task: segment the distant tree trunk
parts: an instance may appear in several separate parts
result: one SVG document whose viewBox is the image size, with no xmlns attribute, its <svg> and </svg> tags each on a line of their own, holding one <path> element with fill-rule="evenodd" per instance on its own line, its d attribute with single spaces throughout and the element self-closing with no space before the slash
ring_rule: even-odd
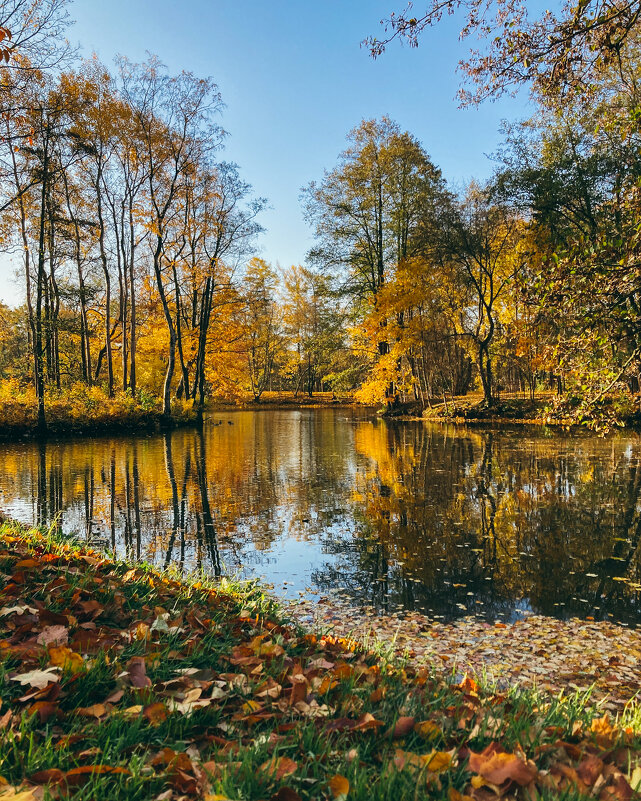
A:
<svg viewBox="0 0 641 801">
<path fill-rule="evenodd" d="M 163 238 L 158 234 L 157 243 L 153 256 L 154 270 L 158 290 L 169 334 L 169 347 L 167 365 L 163 387 L 163 415 L 166 419 L 170 419 L 171 415 L 171 388 L 175 367 L 176 339 L 176 331 L 167 299 L 163 282 L 161 265 L 163 246 Z"/>
<path fill-rule="evenodd" d="M 28 346 L 33 350 L 35 337 L 35 325 L 32 298 L 31 279 L 31 266 L 29 241 L 27 229 L 27 214 L 20 180 L 15 152 L 14 148 L 9 148 L 12 160 L 12 171 L 18 199 L 20 219 L 20 228 L 24 257 L 25 284 L 26 290 L 26 301 L 29 325 L 28 330 Z"/>
<path fill-rule="evenodd" d="M 45 263 L 46 231 L 45 224 L 48 188 L 49 156 L 49 141 L 48 130 L 45 125 L 42 170 L 41 195 L 39 230 L 36 299 L 35 334 L 34 351 L 34 370 L 37 405 L 37 429 L 39 433 L 46 433 L 46 422 L 44 400 L 43 330 L 42 320 L 43 308 L 43 296 L 46 278 L 45 273 Z"/>
<path fill-rule="evenodd" d="M 200 309 L 198 315 L 198 348 L 196 358 L 194 383 L 192 396 L 195 400 L 197 391 L 198 391 L 200 410 L 204 407 L 205 384 L 205 368 L 207 336 L 210 322 L 214 288 L 214 281 L 212 277 L 208 275 L 200 300 Z"/>
<path fill-rule="evenodd" d="M 70 192 L 66 171 L 62 171 L 67 209 L 69 216 L 74 228 L 74 254 L 78 279 L 80 310 L 80 326 L 81 356 L 83 380 L 91 386 L 92 380 L 92 372 L 87 311 L 87 296 L 83 268 L 81 236 L 77 217 L 72 210 Z"/>
<path fill-rule="evenodd" d="M 490 359 L 488 342 L 484 340 L 479 344 L 478 355 L 478 364 L 484 395 L 484 399 L 489 408 L 493 402 L 493 381 L 491 361 Z"/>
<path fill-rule="evenodd" d="M 105 189 L 107 199 L 111 208 L 115 239 L 119 289 L 119 316 L 121 323 L 121 350 L 122 390 L 126 391 L 128 383 L 128 285 L 124 243 L 124 202 L 121 208 L 120 222 L 118 218 L 115 202 L 110 197 L 109 193 Z"/>
<path fill-rule="evenodd" d="M 181 307 L 181 297 L 177 271 L 174 263 L 172 271 L 174 280 L 176 311 L 176 321 L 175 325 L 177 346 L 182 376 L 181 383 L 186 394 L 186 399 L 189 399 L 189 389 L 190 385 L 188 369 L 185 361 L 182 342 L 182 337 L 181 316 L 182 312 Z"/>
<path fill-rule="evenodd" d="M 135 248 L 135 232 L 133 216 L 133 204 L 130 199 L 129 204 L 129 235 L 130 239 L 129 246 L 129 271 L 130 317 L 130 366 L 129 385 L 132 393 L 135 397 L 136 391 L 136 307 L 135 284 L 134 268 Z"/>
<path fill-rule="evenodd" d="M 99 164 L 95 186 L 97 204 L 96 209 L 99 226 L 99 250 L 105 281 L 105 346 L 107 362 L 108 380 L 108 391 L 109 397 L 113 397 L 114 391 L 114 381 L 111 339 L 111 286 L 108 262 L 105 244 L 105 227 L 102 206 L 101 180 L 102 174 L 102 170 Z"/>
<path fill-rule="evenodd" d="M 60 297 L 59 290 L 55 275 L 55 236 L 54 211 L 52 206 L 51 197 L 49 197 L 48 210 L 48 233 L 49 277 L 48 281 L 49 287 L 48 295 L 49 299 L 49 312 L 47 325 L 50 359 L 50 376 L 59 391 L 61 386 L 60 375 L 59 342 L 58 322 L 60 307 Z"/>
</svg>

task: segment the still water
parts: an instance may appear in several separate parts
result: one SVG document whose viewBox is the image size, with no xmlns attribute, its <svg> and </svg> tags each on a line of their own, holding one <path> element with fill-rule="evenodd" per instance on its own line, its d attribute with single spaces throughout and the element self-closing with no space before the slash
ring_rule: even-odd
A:
<svg viewBox="0 0 641 801">
<path fill-rule="evenodd" d="M 521 429 L 493 431 L 414 422 L 388 422 L 354 409 L 214 413 L 201 431 L 184 429 L 165 434 L 0 445 L 0 513 L 28 522 L 53 523 L 124 556 L 221 575 L 258 576 L 273 584 L 277 593 L 289 597 L 311 592 L 331 597 L 339 593 L 380 610 L 416 609 L 447 619 L 472 614 L 492 620 L 514 618 L 529 611 L 558 616 L 608 617 L 631 624 L 641 620 L 641 439 L 635 435 L 600 438 Z"/>
</svg>

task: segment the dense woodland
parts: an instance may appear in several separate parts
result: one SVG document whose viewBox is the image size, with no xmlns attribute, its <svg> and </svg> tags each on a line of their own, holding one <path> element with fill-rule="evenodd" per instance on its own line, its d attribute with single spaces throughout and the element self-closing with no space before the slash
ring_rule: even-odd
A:
<svg viewBox="0 0 641 801">
<path fill-rule="evenodd" d="M 17 309 L 0 304 L 0 392 L 3 402 L 37 406 L 39 427 L 46 427 L 46 400 L 65 397 L 96 405 L 109 398 L 161 408 L 167 418 L 178 408 L 202 410 L 211 399 L 260 400 L 266 390 L 312 395 L 326 390 L 392 410 L 412 403 L 418 409 L 477 390 L 490 410 L 505 393 L 554 392 L 548 414 L 607 425 L 635 414 L 641 396 L 640 119 L 638 4 L 591 3 L 528 23 L 521 4 L 499 2 L 494 20 L 491 5 L 468 2 L 437 4 L 422 17 L 392 16 L 386 40 L 368 40 L 376 57 L 398 36 L 416 45 L 424 28 L 437 23 L 444 7 L 469 14 L 466 32 L 503 30 L 506 36 L 491 39 L 487 54 L 465 66 L 474 88 L 464 98 L 471 103 L 527 82 L 538 105 L 532 119 L 506 124 L 492 179 L 454 188 L 429 156 L 429 146 L 386 117 L 356 124 L 334 166 L 302 190 L 301 200 L 316 241 L 304 265 L 277 266 L 260 257 L 261 212 L 268 201 L 255 195 L 238 166 L 224 160 L 223 102 L 214 80 L 185 73 L 171 75 L 155 57 L 137 65 L 122 57 L 110 68 L 93 59 L 80 61 L 62 42 L 67 12 L 65 0 L 41 0 L 37 25 L 27 14 L 31 2 L 0 2 L 6 65 L 0 68 L 3 135 L 0 141 L 0 234 L 4 270 L 15 270 L 23 286 L 24 304 Z"/>
</svg>

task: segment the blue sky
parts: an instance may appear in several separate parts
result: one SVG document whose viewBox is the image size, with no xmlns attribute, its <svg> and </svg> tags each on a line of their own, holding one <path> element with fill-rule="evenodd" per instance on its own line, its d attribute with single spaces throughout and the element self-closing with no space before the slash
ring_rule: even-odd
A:
<svg viewBox="0 0 641 801">
<path fill-rule="evenodd" d="M 300 188 L 333 166 L 345 143 L 346 133 L 363 119 L 388 115 L 418 138 L 449 181 L 455 184 L 489 175 L 493 166 L 486 156 L 498 147 L 500 119 L 513 119 L 528 114 L 524 101 L 505 99 L 474 109 L 459 109 L 455 96 L 459 80 L 455 67 L 468 48 L 457 40 L 461 19 L 445 19 L 438 28 L 425 33 L 418 50 L 394 44 L 376 61 L 359 44 L 366 35 L 380 33 L 379 20 L 404 5 L 401 0 L 184 0 L 74 0 L 70 14 L 76 21 L 68 37 L 81 45 L 86 56 L 95 51 L 108 66 L 117 53 L 143 61 L 148 51 L 159 56 L 172 71 L 188 70 L 215 78 L 226 106 L 221 122 L 229 134 L 224 158 L 239 163 L 243 178 L 253 185 L 255 193 L 268 198 L 271 208 L 261 218 L 266 231 L 259 241 L 262 257 L 283 266 L 302 262 L 311 243 L 311 233 L 303 219 L 299 202 Z M 11 277 L 12 269 L 0 267 L 0 298 L 16 303 L 20 294 Z"/>
</svg>

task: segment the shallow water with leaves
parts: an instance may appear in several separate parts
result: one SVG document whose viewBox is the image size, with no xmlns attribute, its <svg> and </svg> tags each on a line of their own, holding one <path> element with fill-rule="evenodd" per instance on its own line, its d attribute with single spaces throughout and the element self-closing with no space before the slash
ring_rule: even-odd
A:
<svg viewBox="0 0 641 801">
<path fill-rule="evenodd" d="M 474 614 L 488 620 L 512 620 L 533 612 L 563 618 L 574 616 L 634 623 L 641 619 L 641 437 L 624 433 L 609 438 L 556 432 L 539 428 L 490 430 L 378 419 L 364 410 L 338 408 L 318 410 L 214 412 L 201 430 L 184 429 L 165 434 L 0 444 L 0 513 L 27 522 L 54 523 L 122 556 L 210 572 L 262 578 L 284 597 L 338 598 L 380 611 L 417 610 L 443 621 Z"/>
</svg>

